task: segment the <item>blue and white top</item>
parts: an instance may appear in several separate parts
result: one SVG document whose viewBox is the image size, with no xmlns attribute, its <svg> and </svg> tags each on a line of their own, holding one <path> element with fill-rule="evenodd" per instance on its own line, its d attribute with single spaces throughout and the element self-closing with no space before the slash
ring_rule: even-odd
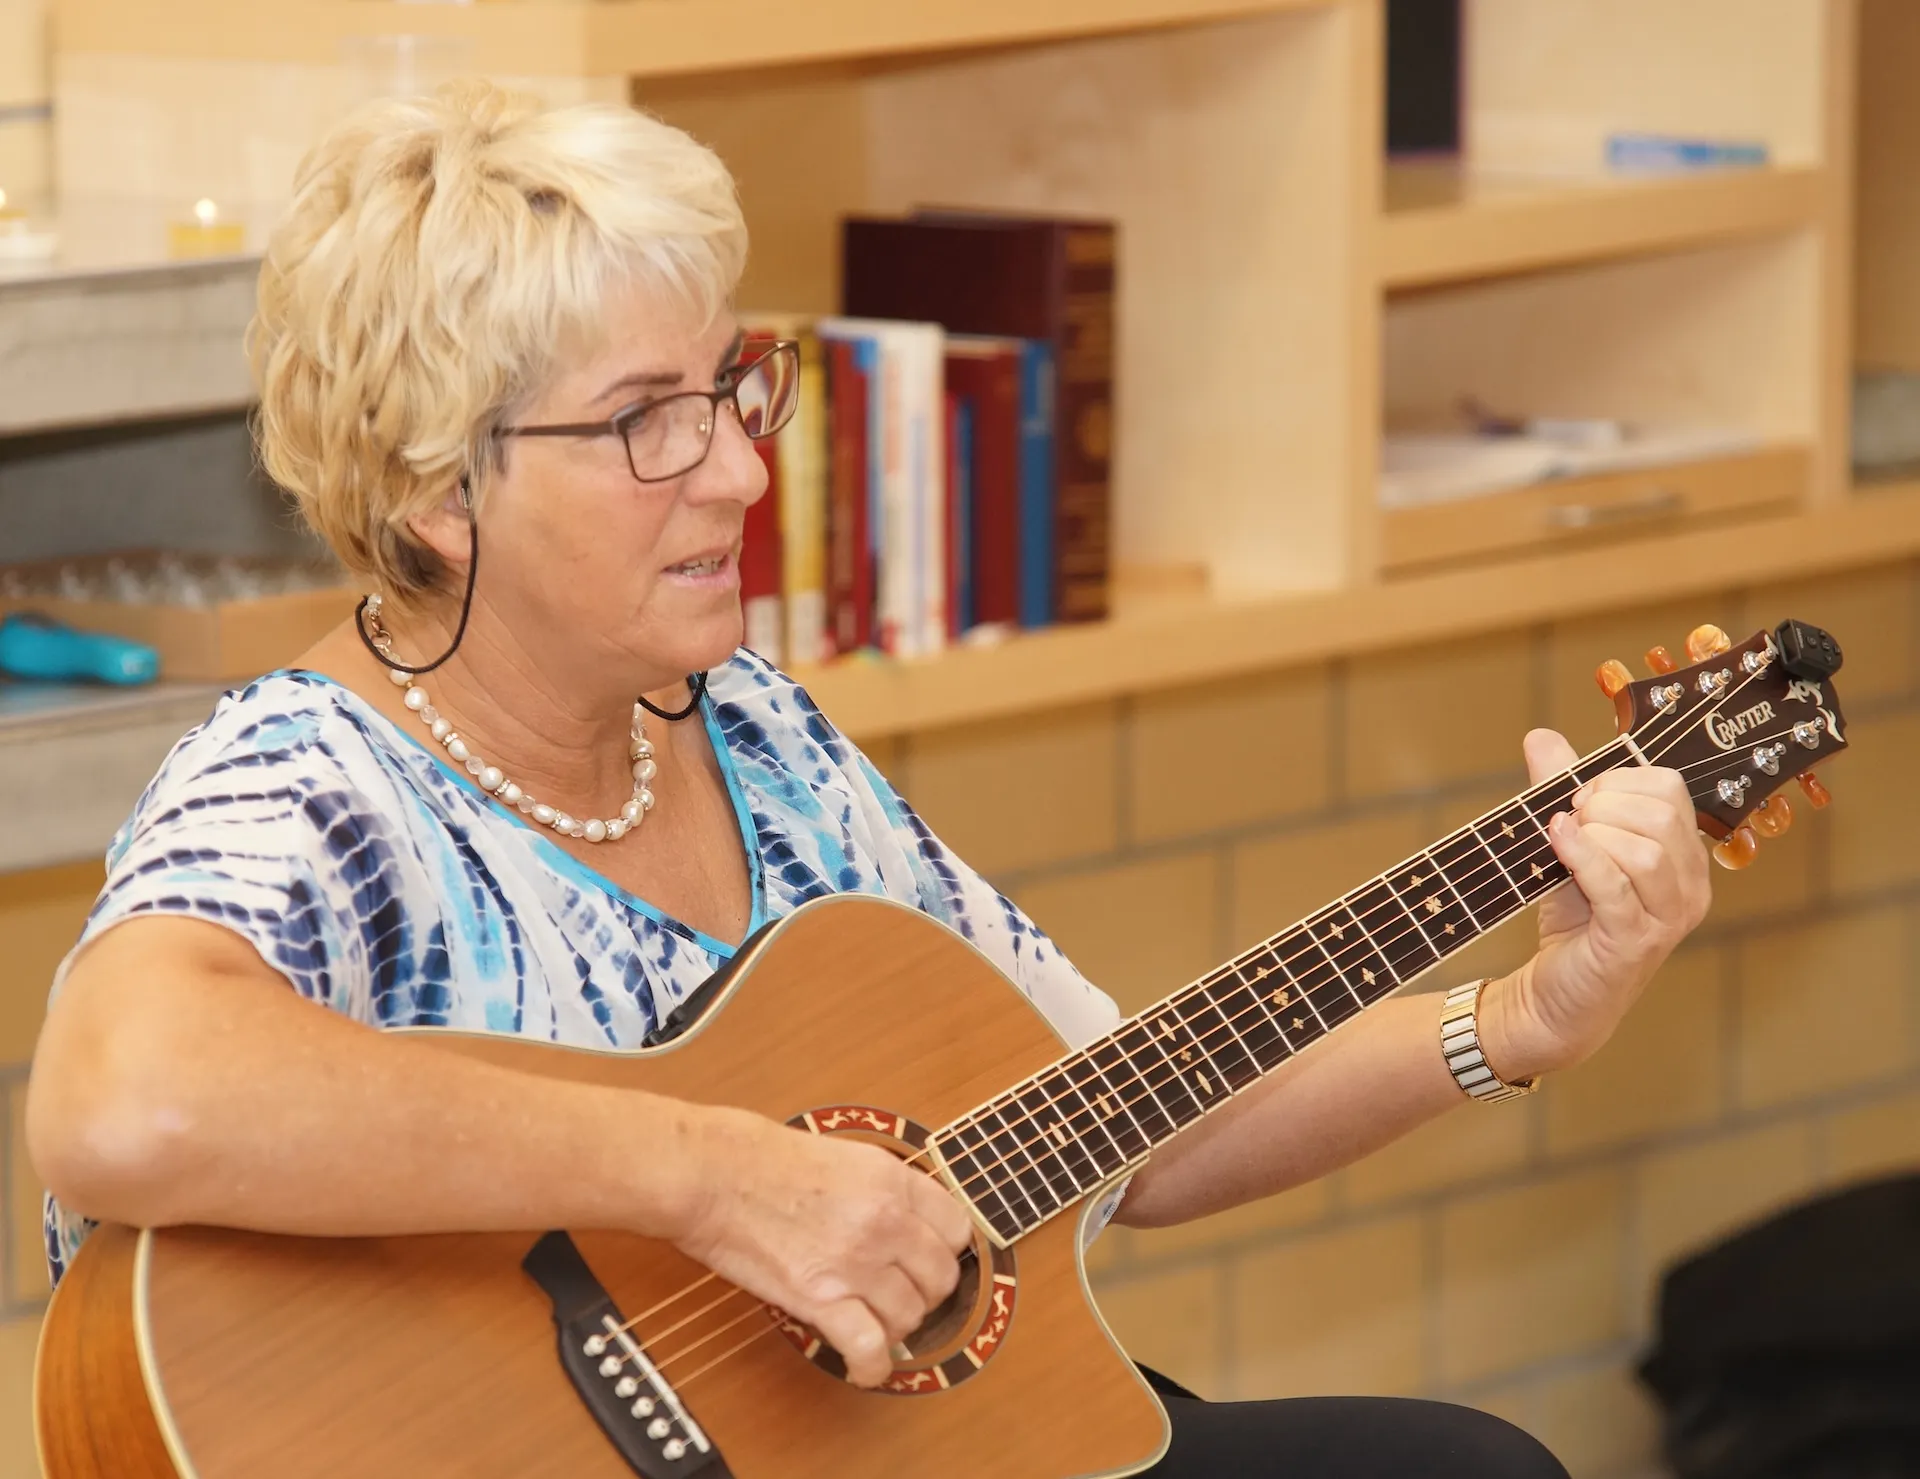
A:
<svg viewBox="0 0 1920 1479">
<path fill-rule="evenodd" d="M 204 919 L 236 931 L 303 996 L 377 1028 L 436 1027 L 519 1034 L 576 1047 L 631 1049 L 732 956 L 732 948 L 671 918 L 599 875 L 345 687 L 312 672 L 278 671 L 223 696 L 208 719 L 178 742 L 108 848 L 107 879 L 75 949 L 126 918 L 162 913 Z M 1078 1047 L 1114 1027 L 1119 1012 L 1011 902 L 953 855 L 793 681 L 744 649 L 711 676 L 702 711 L 736 811 L 752 877 L 751 931 L 824 894 L 862 892 L 901 901 L 956 929 L 1020 986 L 1069 1043 Z M 47 1255 L 56 1281 L 91 1224 L 47 1200 Z"/>
</svg>

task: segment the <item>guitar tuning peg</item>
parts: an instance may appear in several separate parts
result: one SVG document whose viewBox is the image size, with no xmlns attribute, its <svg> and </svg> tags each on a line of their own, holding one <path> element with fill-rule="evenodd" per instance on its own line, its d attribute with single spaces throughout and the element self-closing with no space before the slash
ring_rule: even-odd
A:
<svg viewBox="0 0 1920 1479">
<path fill-rule="evenodd" d="M 1689 660 L 1696 663 L 1725 652 L 1732 646 L 1731 640 L 1724 630 L 1714 624 L 1704 624 L 1697 627 L 1689 634 L 1685 645 Z"/>
<path fill-rule="evenodd" d="M 1655 676 L 1663 676 L 1674 672 L 1679 666 L 1664 645 L 1655 645 L 1647 650 L 1644 656 L 1645 664 Z"/>
<path fill-rule="evenodd" d="M 1751 827 L 1743 825 L 1734 830 L 1729 837 L 1713 846 L 1710 851 L 1716 862 L 1728 870 L 1737 871 L 1744 869 L 1753 862 L 1758 850 L 1758 838 Z"/>
<path fill-rule="evenodd" d="M 1781 836 L 1790 828 L 1793 818 L 1791 805 L 1784 796 L 1775 795 L 1767 800 L 1749 819 L 1749 824 L 1759 836 L 1771 839 Z"/>
<path fill-rule="evenodd" d="M 1801 773 L 1797 778 L 1810 804 L 1816 809 L 1824 809 L 1831 801 L 1831 794 L 1813 772 Z"/>
<path fill-rule="evenodd" d="M 1612 699 L 1632 682 L 1631 673 L 1624 663 L 1616 659 L 1610 659 L 1599 665 L 1595 672 L 1595 680 L 1601 691 L 1608 699 Z"/>
</svg>

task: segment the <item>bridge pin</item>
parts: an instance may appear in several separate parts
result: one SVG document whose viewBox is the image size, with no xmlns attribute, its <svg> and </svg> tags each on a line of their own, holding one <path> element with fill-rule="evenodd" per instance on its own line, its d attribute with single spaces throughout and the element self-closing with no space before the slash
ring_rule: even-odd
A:
<svg viewBox="0 0 1920 1479">
<path fill-rule="evenodd" d="M 607 1343 L 604 1337 L 596 1335 L 587 1339 L 583 1347 L 584 1352 L 587 1356 L 596 1358 L 604 1354 L 607 1348 Z"/>
<path fill-rule="evenodd" d="M 669 1461 L 677 1461 L 685 1455 L 687 1446 L 681 1439 L 674 1439 L 663 1445 L 662 1456 Z"/>
<path fill-rule="evenodd" d="M 600 1364 L 598 1369 L 601 1376 L 611 1378 L 619 1374 L 622 1364 L 620 1357 L 613 1355 L 608 1355 Z"/>
<path fill-rule="evenodd" d="M 639 1383 L 637 1379 L 631 1376 L 625 1376 L 616 1384 L 615 1393 L 617 1397 L 624 1399 L 635 1396 L 639 1388 Z"/>
<path fill-rule="evenodd" d="M 671 1430 L 671 1425 L 665 1417 L 656 1417 L 649 1425 L 646 1431 L 649 1437 L 655 1440 L 665 1439 Z"/>
<path fill-rule="evenodd" d="M 638 1419 L 647 1418 L 653 1414 L 655 1407 L 654 1399 L 649 1396 L 643 1396 L 634 1402 L 630 1410 L 632 1416 Z"/>
</svg>

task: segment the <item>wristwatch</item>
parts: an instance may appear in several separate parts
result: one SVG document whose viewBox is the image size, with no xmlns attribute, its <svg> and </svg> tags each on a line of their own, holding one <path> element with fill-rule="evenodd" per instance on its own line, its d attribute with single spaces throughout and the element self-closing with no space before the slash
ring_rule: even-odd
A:
<svg viewBox="0 0 1920 1479">
<path fill-rule="evenodd" d="M 1440 1028 L 1443 1057 L 1457 1084 L 1466 1095 L 1483 1104 L 1498 1103 L 1532 1094 L 1538 1087 L 1538 1077 L 1508 1083 L 1500 1079 L 1487 1063 L 1480 1045 L 1477 1018 L 1479 1000 L 1491 977 L 1453 988 L 1444 999 Z"/>
</svg>

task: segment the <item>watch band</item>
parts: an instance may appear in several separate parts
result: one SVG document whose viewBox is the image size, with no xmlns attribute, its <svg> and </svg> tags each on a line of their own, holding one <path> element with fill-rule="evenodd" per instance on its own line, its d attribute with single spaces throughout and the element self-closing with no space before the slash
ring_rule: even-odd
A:
<svg viewBox="0 0 1920 1479">
<path fill-rule="evenodd" d="M 1522 1097 L 1538 1089 L 1538 1077 L 1508 1083 L 1498 1078 L 1486 1061 L 1479 1042 L 1477 1012 L 1481 994 L 1491 978 L 1464 984 L 1451 990 L 1444 999 L 1440 1027 L 1443 1056 L 1460 1090 L 1479 1103 L 1492 1104 Z"/>
</svg>

